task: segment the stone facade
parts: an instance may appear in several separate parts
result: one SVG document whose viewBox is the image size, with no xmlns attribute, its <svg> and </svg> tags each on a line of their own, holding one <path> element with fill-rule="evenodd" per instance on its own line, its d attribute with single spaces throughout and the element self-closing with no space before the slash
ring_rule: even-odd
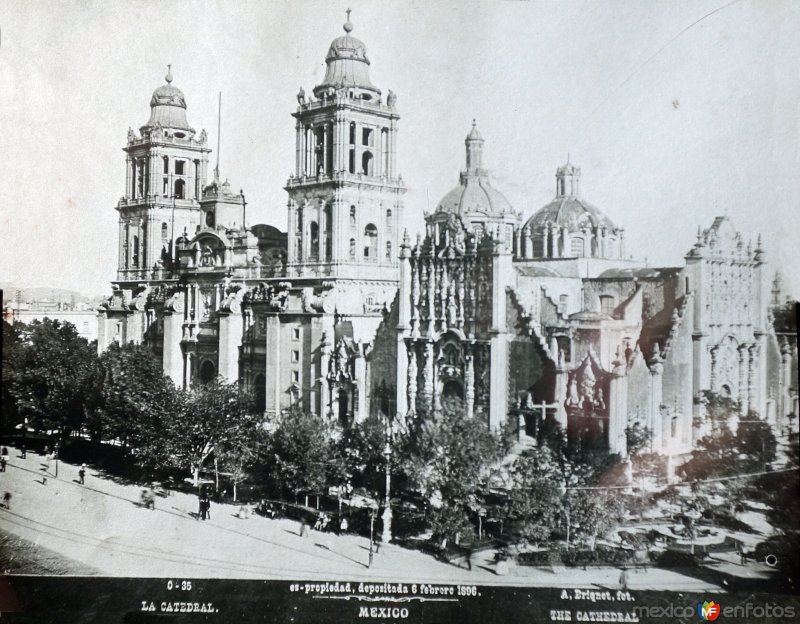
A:
<svg viewBox="0 0 800 624">
<path fill-rule="evenodd" d="M 765 416 L 780 434 L 797 425 L 797 337 L 780 328 L 780 314 L 787 300 L 767 263 L 760 239 L 755 247 L 744 242 L 727 217 L 718 217 L 708 229 L 700 232 L 682 267 L 651 268 L 624 256 L 624 231 L 578 195 L 580 169 L 568 163 L 556 171 L 556 198 L 520 225 L 509 205 L 492 199 L 502 195 L 496 190 L 470 202 L 452 202 L 453 191 L 427 219 L 427 234 L 402 254 L 401 281 L 401 327 L 410 366 L 401 352 L 398 367 L 407 366 L 408 408 L 436 406 L 438 394 L 456 394 L 464 400 L 467 414 L 485 415 L 489 427 L 498 428 L 510 417 L 521 435 L 535 436 L 544 419 L 556 419 L 572 438 L 626 454 L 626 428 L 637 422 L 651 430 L 653 449 L 674 458 L 687 453 L 706 430 L 702 394 L 706 389 L 738 400 L 744 417 L 751 410 Z M 467 139 L 468 157 L 462 183 L 470 168 L 470 144 L 478 134 L 474 127 Z M 446 221 L 441 218 L 441 205 L 451 206 Z M 488 173 L 482 169 L 482 183 L 488 186 Z"/>
<path fill-rule="evenodd" d="M 687 452 L 704 429 L 702 394 L 707 389 L 730 396 L 783 431 L 797 420 L 797 348 L 785 311 L 785 298 L 761 244 L 746 244 L 725 216 L 715 220 L 686 255 L 684 266 L 652 268 L 625 255 L 625 231 L 580 195 L 580 169 L 569 162 L 557 170 L 555 199 L 525 219 L 492 184 L 484 162 L 485 142 L 474 123 L 465 141 L 466 163 L 456 185 L 426 217 L 425 233 L 413 240 L 402 234 L 404 185 L 396 163 L 399 117 L 395 93 L 384 94 L 370 81 L 368 54 L 349 21 L 326 55 L 326 75 L 308 98 L 302 87 L 297 95 L 295 167 L 287 183 L 288 232 L 247 223 L 247 200 L 215 171 L 211 184 L 205 184 L 209 150 L 205 131 L 198 134 L 187 124 L 184 94 L 172 85 L 171 72 L 152 96 L 150 121 L 128 137 L 126 191 L 116 207 L 120 215 L 118 271 L 111 299 L 100 309 L 99 349 L 115 341 L 148 344 L 162 358 L 164 372 L 184 388 L 220 376 L 252 388 L 261 411 L 275 415 L 295 405 L 345 424 L 372 414 L 423 415 L 437 409 L 448 396 L 462 399 L 466 417 L 479 418 L 495 431 L 510 421 L 521 435 L 535 436 L 545 419 L 556 419 L 572 438 L 626 454 L 626 428 L 637 421 L 651 429 L 653 449 L 676 458 Z"/>
</svg>

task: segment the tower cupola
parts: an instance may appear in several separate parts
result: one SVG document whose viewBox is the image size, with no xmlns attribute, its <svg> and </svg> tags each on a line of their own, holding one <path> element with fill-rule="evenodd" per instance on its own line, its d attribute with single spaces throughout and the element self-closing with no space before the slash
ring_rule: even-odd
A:
<svg viewBox="0 0 800 624">
<path fill-rule="evenodd" d="M 481 134 L 477 129 L 475 120 L 473 119 L 472 128 L 465 140 L 466 150 L 466 169 L 468 174 L 475 174 L 480 175 L 485 173 L 482 162 L 482 155 L 484 140 Z"/>
<path fill-rule="evenodd" d="M 579 184 L 581 172 L 580 168 L 575 166 L 570 163 L 568 157 L 568 161 L 565 165 L 558 167 L 556 174 L 557 184 L 557 197 L 577 197 L 579 194 Z"/>
<path fill-rule="evenodd" d="M 168 71 L 165 77 L 165 84 L 155 89 L 150 102 L 151 112 L 149 120 L 141 129 L 144 135 L 155 129 L 161 128 L 173 131 L 178 138 L 184 138 L 186 134 L 193 135 L 195 131 L 189 124 L 186 115 L 186 100 L 183 92 L 172 84 L 173 78 L 171 71 L 171 65 L 168 65 Z"/>
<path fill-rule="evenodd" d="M 349 19 L 350 9 L 347 13 L 347 20 L 343 26 L 345 34 L 333 40 L 326 56 L 326 73 L 322 82 L 314 88 L 314 95 L 319 98 L 333 90 L 335 92 L 345 88 L 349 95 L 367 100 L 380 98 L 381 91 L 371 83 L 369 75 L 369 62 L 365 44 L 360 40 L 352 36 L 353 26 Z"/>
</svg>

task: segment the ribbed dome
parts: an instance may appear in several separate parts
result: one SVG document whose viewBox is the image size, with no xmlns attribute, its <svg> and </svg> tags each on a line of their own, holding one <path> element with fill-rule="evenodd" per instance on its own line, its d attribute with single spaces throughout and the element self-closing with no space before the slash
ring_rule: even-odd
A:
<svg viewBox="0 0 800 624">
<path fill-rule="evenodd" d="M 612 231 L 617 230 L 612 221 L 596 207 L 579 197 L 579 183 L 581 170 L 569 162 L 557 168 L 556 176 L 557 182 L 557 193 L 555 198 L 549 203 L 537 211 L 528 221 L 525 225 L 532 231 L 538 231 L 544 226 L 555 226 L 566 229 L 567 232 L 579 232 L 588 227 L 593 229 L 602 228 Z"/>
<path fill-rule="evenodd" d="M 439 203 L 436 209 L 435 213 L 453 213 L 463 218 L 473 215 L 477 216 L 502 217 L 506 215 L 515 215 L 511 205 L 501 192 L 491 186 L 487 170 L 483 168 L 482 155 L 484 141 L 473 120 L 472 128 L 465 140 L 467 169 L 461 172 L 459 184 L 447 194 Z"/>
<path fill-rule="evenodd" d="M 612 221 L 597 208 L 577 196 L 568 196 L 564 197 L 558 197 L 539 210 L 530 218 L 526 224 L 531 230 L 547 225 L 556 225 L 564 228 L 569 232 L 576 232 L 581 230 L 586 226 L 593 228 L 604 227 L 610 230 L 616 229 Z"/>
<path fill-rule="evenodd" d="M 365 44 L 360 40 L 350 35 L 354 25 L 348 20 L 343 27 L 346 34 L 333 40 L 328 51 L 326 58 L 327 69 L 323 82 L 314 88 L 315 96 L 320 97 L 329 89 L 353 88 L 372 93 L 361 93 L 369 100 L 372 94 L 380 96 L 380 90 L 371 83 L 369 76 L 369 63 Z"/>
<path fill-rule="evenodd" d="M 171 66 L 168 66 L 168 72 L 165 78 L 166 84 L 158 87 L 153 93 L 150 104 L 151 110 L 150 118 L 144 127 L 151 128 L 158 126 L 165 128 L 193 131 L 186 118 L 186 101 L 183 92 L 172 84 Z"/>
<path fill-rule="evenodd" d="M 491 187 L 488 178 L 484 177 L 462 175 L 461 183 L 445 195 L 436 208 L 437 213 L 446 212 L 464 216 L 474 214 L 480 214 L 490 216 L 500 216 L 514 212 L 511 205 L 501 192 Z"/>
</svg>

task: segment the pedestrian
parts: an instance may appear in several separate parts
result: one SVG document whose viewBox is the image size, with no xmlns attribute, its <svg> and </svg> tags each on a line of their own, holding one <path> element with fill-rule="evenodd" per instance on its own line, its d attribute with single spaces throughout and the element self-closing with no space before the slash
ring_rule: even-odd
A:
<svg viewBox="0 0 800 624">
<path fill-rule="evenodd" d="M 26 447 L 25 443 L 22 443 L 21 448 L 21 459 L 26 459 Z"/>
<path fill-rule="evenodd" d="M 369 551 L 369 557 L 368 564 L 368 568 L 371 568 L 372 562 L 373 564 L 373 560 L 374 554 L 372 546 Z"/>
<path fill-rule="evenodd" d="M 3 496 L 3 503 L 4 507 L 8 510 L 10 510 L 10 501 L 12 497 L 11 493 L 7 492 L 5 492 Z"/>
<path fill-rule="evenodd" d="M 3 446 L 1 451 L 0 452 L 4 458 L 5 457 L 8 456 L 9 452 L 8 453 L 8 448 L 7 446 Z"/>
<path fill-rule="evenodd" d="M 300 537 L 305 537 L 306 535 L 307 529 L 306 520 L 305 516 L 301 516 L 300 521 L 300 529 L 299 533 Z"/>
<path fill-rule="evenodd" d="M 82 485 L 86 484 L 85 483 L 85 470 L 86 466 L 84 462 L 79 470 L 78 475 L 79 473 L 79 483 Z"/>
<path fill-rule="evenodd" d="M 473 552 L 472 547 L 468 547 L 466 551 L 466 563 L 468 571 L 472 571 L 472 558 Z"/>
<path fill-rule="evenodd" d="M 5 456 L 1 456 L 0 459 L 0 472 L 5 472 L 6 470 L 6 460 Z"/>
<path fill-rule="evenodd" d="M 211 516 L 210 513 L 210 509 L 211 503 L 210 499 L 207 494 L 204 499 L 205 505 L 205 519 L 206 519 L 210 520 Z"/>
<path fill-rule="evenodd" d="M 623 590 L 627 590 L 628 586 L 628 573 L 627 568 L 623 567 L 622 572 L 619 579 L 620 588 Z"/>
<path fill-rule="evenodd" d="M 340 534 L 346 534 L 348 530 L 349 526 L 347 518 L 344 516 L 342 516 L 340 524 Z"/>
</svg>

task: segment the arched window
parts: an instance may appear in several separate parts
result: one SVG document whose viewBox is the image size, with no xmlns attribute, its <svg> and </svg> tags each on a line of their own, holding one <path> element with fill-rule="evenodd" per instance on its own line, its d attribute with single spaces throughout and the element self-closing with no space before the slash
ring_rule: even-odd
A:
<svg viewBox="0 0 800 624">
<path fill-rule="evenodd" d="M 392 245 L 391 241 L 387 241 L 386 244 L 386 260 L 391 260 L 392 258 Z"/>
<path fill-rule="evenodd" d="M 176 199 L 185 199 L 185 182 L 181 179 L 177 179 L 174 184 L 174 195 Z"/>
<path fill-rule="evenodd" d="M 314 258 L 318 258 L 319 246 L 319 227 L 316 221 L 311 221 L 309 228 L 309 235 L 310 239 L 309 244 L 309 256 Z"/>
<path fill-rule="evenodd" d="M 356 218 L 356 208 L 353 204 L 350 207 L 350 224 L 351 228 L 355 228 L 357 223 Z"/>
<path fill-rule="evenodd" d="M 387 209 L 386 212 L 386 224 L 387 228 L 391 229 L 392 227 L 392 218 L 393 214 L 391 209 Z"/>
<path fill-rule="evenodd" d="M 364 231 L 363 243 L 364 249 L 364 260 L 376 261 L 377 257 L 377 250 L 378 232 L 377 227 L 373 224 L 368 224 Z"/>
<path fill-rule="evenodd" d="M 168 230 L 168 223 L 162 223 L 161 228 L 161 242 L 163 249 L 167 249 L 169 241 Z"/>
<path fill-rule="evenodd" d="M 349 254 L 351 258 L 355 258 L 356 254 L 356 242 L 354 238 L 351 238 L 349 242 Z"/>
<path fill-rule="evenodd" d="M 200 368 L 200 380 L 202 384 L 207 384 L 214 380 L 216 376 L 216 369 L 214 364 L 209 360 L 204 360 Z"/>
<path fill-rule="evenodd" d="M 372 164 L 373 156 L 371 152 L 365 151 L 362 155 L 362 164 L 361 171 L 363 175 L 372 176 Z"/>
<path fill-rule="evenodd" d="M 169 159 L 166 155 L 163 158 L 163 173 L 168 175 L 169 171 Z"/>
<path fill-rule="evenodd" d="M 584 242 L 582 238 L 571 238 L 571 255 L 574 257 L 584 257 Z"/>
<path fill-rule="evenodd" d="M 606 248 L 605 250 L 607 258 L 616 258 L 616 241 L 612 238 L 608 238 L 606 241 Z"/>
<path fill-rule="evenodd" d="M 324 207 L 323 213 L 325 221 L 324 236 L 324 243 L 325 247 L 324 256 L 326 261 L 330 261 L 332 258 L 332 210 L 330 204 L 329 204 Z"/>
<path fill-rule="evenodd" d="M 132 245 L 132 266 L 135 268 L 139 266 L 139 237 L 134 234 Z"/>
<path fill-rule="evenodd" d="M 264 412 L 266 405 L 266 388 L 265 377 L 262 373 L 255 377 L 253 387 L 254 387 L 255 403 L 256 410 L 259 412 Z"/>
<path fill-rule="evenodd" d="M 614 311 L 615 307 L 615 300 L 613 296 L 608 295 L 600 296 L 600 301 L 601 313 L 608 316 L 613 316 Z"/>
</svg>

